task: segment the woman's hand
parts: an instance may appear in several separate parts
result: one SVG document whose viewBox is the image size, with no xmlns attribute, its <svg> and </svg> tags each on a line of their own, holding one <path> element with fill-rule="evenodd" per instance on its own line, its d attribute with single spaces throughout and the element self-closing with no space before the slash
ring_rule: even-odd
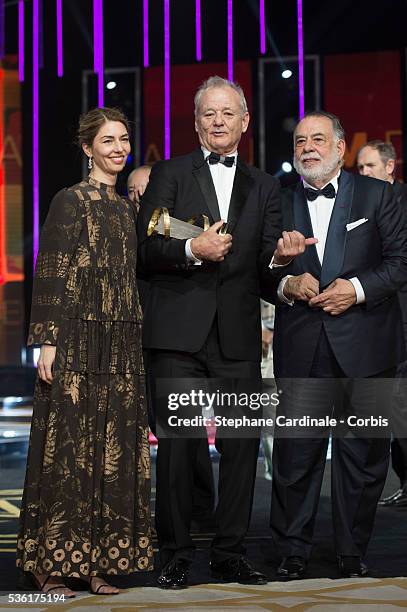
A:
<svg viewBox="0 0 407 612">
<path fill-rule="evenodd" d="M 38 372 L 40 379 L 49 384 L 51 384 L 53 379 L 52 368 L 53 364 L 55 360 L 56 350 L 56 346 L 44 344 L 42 345 L 40 351 L 40 355 L 37 364 Z"/>
</svg>

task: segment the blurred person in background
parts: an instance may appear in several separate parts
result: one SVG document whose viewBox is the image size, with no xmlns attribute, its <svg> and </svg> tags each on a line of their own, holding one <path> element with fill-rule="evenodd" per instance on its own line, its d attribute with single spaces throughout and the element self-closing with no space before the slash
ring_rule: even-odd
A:
<svg viewBox="0 0 407 612">
<path fill-rule="evenodd" d="M 128 196 L 135 204 L 138 211 L 140 204 L 140 200 L 148 184 L 151 171 L 152 167 L 151 165 L 143 165 L 131 171 L 128 177 L 127 182 L 127 186 Z"/>
<path fill-rule="evenodd" d="M 397 373 L 398 383 L 395 394 L 392 414 L 393 418 L 393 436 L 391 444 L 391 456 L 392 466 L 400 481 L 400 485 L 395 492 L 379 501 L 379 506 L 403 507 L 407 509 L 407 437 L 398 437 L 398 433 L 405 433 L 407 420 L 407 391 L 405 381 L 407 377 L 407 360 L 398 365 Z M 360 174 L 391 183 L 397 200 L 402 208 L 407 221 L 407 186 L 395 179 L 396 171 L 396 151 L 391 143 L 378 140 L 373 140 L 368 142 L 358 151 L 357 166 Z M 407 346 L 407 283 L 398 293 L 403 320 L 404 338 Z"/>
<path fill-rule="evenodd" d="M 275 306 L 261 299 L 262 346 L 262 350 L 261 373 L 265 390 L 270 394 L 276 391 L 276 387 L 274 379 L 273 354 L 272 344 L 274 329 L 274 316 Z M 272 427 L 262 429 L 262 443 L 264 458 L 264 476 L 266 480 L 272 480 L 272 456 L 273 442 Z M 272 405 L 263 408 L 263 418 L 272 418 L 274 423 L 276 411 Z"/>
</svg>

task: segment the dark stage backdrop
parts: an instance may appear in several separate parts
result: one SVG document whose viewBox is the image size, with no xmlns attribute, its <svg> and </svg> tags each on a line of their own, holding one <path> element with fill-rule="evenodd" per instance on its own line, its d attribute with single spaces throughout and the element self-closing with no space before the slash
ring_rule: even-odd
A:
<svg viewBox="0 0 407 612">
<path fill-rule="evenodd" d="M 194 96 L 197 89 L 204 80 L 213 75 L 218 75 L 227 79 L 227 65 L 223 63 L 180 65 L 171 67 L 171 157 L 185 154 L 197 147 L 198 142 L 194 127 Z M 144 122 L 144 150 L 142 154 L 146 163 L 152 163 L 163 158 L 164 102 L 163 67 L 153 67 L 144 70 L 144 110 L 143 114 Z M 250 62 L 237 62 L 235 66 L 234 77 L 244 90 L 250 112 L 253 112 L 252 99 L 252 78 Z M 239 149 L 239 153 L 247 163 L 253 163 L 253 140 L 251 123 L 243 138 Z"/>
<path fill-rule="evenodd" d="M 366 141 L 376 139 L 392 142 L 397 151 L 397 178 L 402 179 L 402 110 L 400 54 L 396 51 L 387 51 L 383 52 L 352 54 L 329 56 L 324 59 L 324 108 L 340 117 L 346 132 L 348 148 L 345 163 L 346 169 L 355 169 L 357 152 Z"/>
</svg>

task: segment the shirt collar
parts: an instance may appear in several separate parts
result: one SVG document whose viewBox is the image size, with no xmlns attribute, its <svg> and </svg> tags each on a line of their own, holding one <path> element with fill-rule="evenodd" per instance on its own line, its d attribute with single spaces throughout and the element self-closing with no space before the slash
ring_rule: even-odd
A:
<svg viewBox="0 0 407 612">
<path fill-rule="evenodd" d="M 205 147 L 201 146 L 201 149 L 203 153 L 205 161 L 208 157 L 211 153 L 211 151 L 207 150 Z M 234 157 L 234 165 L 236 165 L 237 161 L 238 152 L 237 150 L 232 153 L 228 154 L 227 157 Z"/>
<path fill-rule="evenodd" d="M 331 183 L 335 189 L 335 193 L 337 193 L 338 189 L 338 182 L 341 171 L 340 169 L 337 174 L 329 181 L 320 188 L 323 189 L 327 184 Z M 308 183 L 303 179 L 303 183 L 304 187 L 310 188 L 316 190 L 318 190 L 316 188 Z"/>
</svg>

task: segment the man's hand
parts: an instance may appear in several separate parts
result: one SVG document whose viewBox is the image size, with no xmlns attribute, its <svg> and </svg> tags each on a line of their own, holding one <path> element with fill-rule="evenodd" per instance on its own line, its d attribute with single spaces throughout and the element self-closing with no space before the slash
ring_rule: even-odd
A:
<svg viewBox="0 0 407 612">
<path fill-rule="evenodd" d="M 287 265 L 292 259 L 300 254 L 304 253 L 306 247 L 313 244 L 317 244 L 318 240 L 314 238 L 306 238 L 298 231 L 295 230 L 290 232 L 284 231 L 282 232 L 282 236 L 278 241 L 276 250 L 274 252 L 274 258 L 273 263 L 280 265 Z"/>
<path fill-rule="evenodd" d="M 266 329 L 262 329 L 262 354 L 263 358 L 267 357 L 269 352 L 269 348 L 273 338 L 273 331 L 271 330 Z"/>
<path fill-rule="evenodd" d="M 230 249 L 232 244 L 232 237 L 230 234 L 220 235 L 216 232 L 221 228 L 225 221 L 221 220 L 212 225 L 209 229 L 205 231 L 196 238 L 192 239 L 190 245 L 192 253 L 197 259 L 216 262 L 223 261 Z"/>
<path fill-rule="evenodd" d="M 37 363 L 38 372 L 40 379 L 51 385 L 53 379 L 52 368 L 53 364 L 55 360 L 56 350 L 56 346 L 45 344 L 41 346 L 40 353 Z"/>
<path fill-rule="evenodd" d="M 144 183 L 146 184 L 139 184 L 135 190 L 134 196 L 135 194 L 135 201 L 138 206 L 140 205 L 140 200 L 144 193 L 147 187 L 148 182 Z"/>
<path fill-rule="evenodd" d="M 315 298 L 319 293 L 319 282 L 310 273 L 305 273 L 301 275 L 289 277 L 285 283 L 283 291 L 285 297 L 290 300 L 302 300 L 308 302 L 311 298 Z"/>
<path fill-rule="evenodd" d="M 349 280 L 338 278 L 329 285 L 324 291 L 314 298 L 310 300 L 309 305 L 313 307 L 321 307 L 326 312 L 332 315 L 338 315 L 346 311 L 350 307 L 355 304 L 357 300 L 355 288 Z"/>
</svg>

